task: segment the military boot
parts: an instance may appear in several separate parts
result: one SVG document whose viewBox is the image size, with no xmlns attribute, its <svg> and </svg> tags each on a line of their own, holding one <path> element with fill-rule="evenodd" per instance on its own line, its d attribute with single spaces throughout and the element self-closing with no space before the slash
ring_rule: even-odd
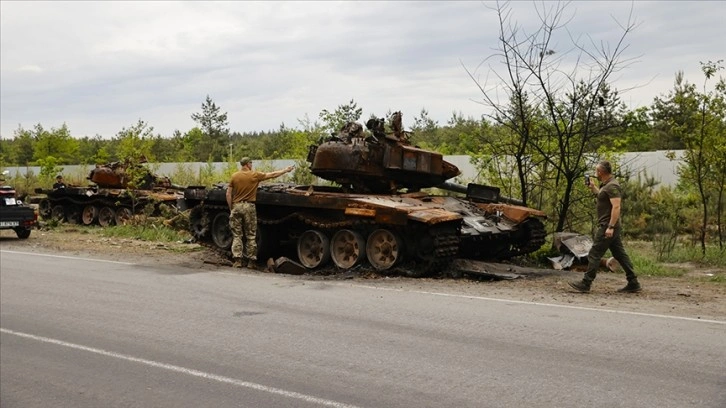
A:
<svg viewBox="0 0 726 408">
<path fill-rule="evenodd" d="M 586 293 L 590 291 L 590 286 L 591 286 L 590 282 L 584 280 L 580 280 L 582 281 L 568 282 L 568 285 L 574 289 L 579 292 Z"/>
<path fill-rule="evenodd" d="M 234 259 L 233 257 L 233 262 L 232 267 L 235 268 L 241 268 L 242 266 L 242 259 L 240 258 L 235 257 Z"/>
<path fill-rule="evenodd" d="M 628 282 L 626 286 L 618 290 L 617 292 L 626 293 L 636 293 L 641 291 L 642 290 L 641 286 L 637 280 L 632 280 Z"/>
<path fill-rule="evenodd" d="M 257 269 L 257 265 L 255 260 L 250 259 L 249 261 L 248 259 L 247 265 L 246 267 L 250 269 L 256 270 Z"/>
</svg>

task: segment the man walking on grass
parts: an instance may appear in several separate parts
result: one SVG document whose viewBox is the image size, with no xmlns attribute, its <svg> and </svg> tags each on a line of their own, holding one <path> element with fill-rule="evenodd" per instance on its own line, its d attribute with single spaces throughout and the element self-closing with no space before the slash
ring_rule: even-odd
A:
<svg viewBox="0 0 726 408">
<path fill-rule="evenodd" d="M 569 282 L 569 286 L 579 292 L 589 292 L 593 281 L 595 280 L 601 259 L 609 248 L 614 257 L 620 264 L 625 271 L 628 282 L 626 286 L 618 290 L 618 292 L 633 293 L 642 291 L 634 271 L 632 263 L 624 248 L 621 235 L 622 231 L 622 224 L 620 220 L 621 208 L 621 187 L 612 174 L 612 168 L 609 161 L 601 161 L 596 167 L 596 177 L 601 183 L 599 189 L 594 183 L 586 181 L 590 189 L 597 197 L 597 202 L 596 206 L 598 219 L 598 227 L 594 236 L 594 242 L 588 254 L 588 268 L 581 281 Z"/>
</svg>

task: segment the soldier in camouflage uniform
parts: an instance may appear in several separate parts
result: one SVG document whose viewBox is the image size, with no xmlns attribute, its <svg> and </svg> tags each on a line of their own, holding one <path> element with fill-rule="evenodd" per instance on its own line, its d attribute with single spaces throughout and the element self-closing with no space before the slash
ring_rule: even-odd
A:
<svg viewBox="0 0 726 408">
<path fill-rule="evenodd" d="M 233 235 L 233 239 L 231 248 L 234 262 L 233 267 L 241 267 L 256 268 L 257 254 L 256 240 L 257 220 L 255 203 L 256 199 L 257 187 L 261 181 L 278 177 L 293 170 L 295 166 L 290 166 L 284 169 L 266 173 L 252 170 L 252 162 L 250 158 L 245 157 L 240 160 L 241 169 L 233 174 L 226 193 L 226 198 L 230 211 L 230 229 Z"/>
<path fill-rule="evenodd" d="M 594 237 L 594 242 L 588 254 L 588 268 L 581 281 L 569 282 L 570 287 L 580 292 L 589 292 L 592 283 L 596 277 L 602 256 L 609 249 L 614 257 L 620 264 L 625 271 L 628 284 L 617 292 L 632 293 L 642 291 L 631 261 L 624 248 L 621 235 L 622 231 L 622 225 L 620 220 L 621 198 L 622 194 L 619 183 L 612 174 L 611 163 L 603 161 L 596 166 L 596 177 L 601 182 L 600 189 L 592 183 L 587 184 L 591 191 L 598 196 L 596 205 L 598 220 L 598 227 Z"/>
</svg>

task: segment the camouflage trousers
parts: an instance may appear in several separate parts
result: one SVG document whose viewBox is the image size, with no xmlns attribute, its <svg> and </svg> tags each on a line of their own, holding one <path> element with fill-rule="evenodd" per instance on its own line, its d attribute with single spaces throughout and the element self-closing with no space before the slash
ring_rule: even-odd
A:
<svg viewBox="0 0 726 408">
<path fill-rule="evenodd" d="M 609 248 L 614 258 L 618 261 L 625 272 L 627 280 L 630 281 L 637 279 L 632 262 L 625 251 L 621 236 L 621 227 L 616 228 L 611 238 L 605 237 L 606 225 L 600 225 L 594 236 L 594 242 L 588 254 L 588 268 L 584 276 L 584 281 L 591 282 L 596 278 L 597 272 L 600 265 L 600 260 Z"/>
<path fill-rule="evenodd" d="M 250 260 L 256 261 L 257 257 L 257 248 L 256 241 L 257 223 L 256 208 L 254 203 L 244 202 L 234 203 L 230 216 L 229 224 L 233 237 L 231 249 L 234 258 L 244 258 Z"/>
</svg>

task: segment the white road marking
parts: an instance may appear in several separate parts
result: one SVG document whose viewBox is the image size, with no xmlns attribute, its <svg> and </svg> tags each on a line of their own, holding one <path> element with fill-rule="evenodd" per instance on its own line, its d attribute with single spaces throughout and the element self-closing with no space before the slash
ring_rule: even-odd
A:
<svg viewBox="0 0 726 408">
<path fill-rule="evenodd" d="M 56 258 L 77 260 L 90 261 L 97 262 L 119 264 L 126 265 L 134 265 L 134 263 L 97 259 L 81 257 L 70 256 L 58 255 L 54 255 L 41 253 L 27 252 L 7 250 L 1 250 L 0 252 L 24 255 L 38 256 Z"/>
<path fill-rule="evenodd" d="M 602 309 L 578 306 L 553 304 L 497 298 L 493 298 L 470 295 L 463 295 L 435 292 L 389 288 L 383 288 L 365 285 L 350 285 L 357 287 L 388 291 L 417 293 L 438 296 L 473 299 L 509 303 L 552 307 L 559 308 L 609 313 L 642 316 L 681 320 L 708 323 L 712 323 L 726 325 L 726 321 L 703 319 L 678 316 L 674 316 L 655 314 L 640 312 L 627 311 L 608 309 Z"/>
<path fill-rule="evenodd" d="M 609 309 L 604 309 L 579 306 L 555 304 L 507 299 L 501 298 L 494 298 L 472 295 L 453 294 L 449 293 L 414 290 L 410 290 L 394 288 L 386 288 L 360 284 L 329 281 L 324 283 L 331 285 L 397 292 L 423 294 L 427 295 L 480 300 L 507 303 L 550 307 L 567 309 L 588 311 L 609 313 L 652 317 L 679 320 L 726 325 L 726 321 L 705 319 L 657 314 Z M 255 275 L 243 273 L 219 272 L 217 273 L 235 276 L 243 276 L 252 278 L 273 279 L 279 278 L 284 276 Z"/>
<path fill-rule="evenodd" d="M 21 337 L 74 349 L 123 360 L 142 364 L 153 367 L 224 383 L 278 395 L 324 406 L 340 408 L 359 408 L 356 406 L 347 404 L 286 390 L 231 378 L 173 365 L 135 357 L 91 347 L 81 345 L 41 336 L 0 328 L 0 332 Z"/>
<path fill-rule="evenodd" d="M 657 314 L 609 309 L 592 308 L 590 307 L 554 304 L 498 298 L 494 298 L 472 295 L 467 295 L 438 292 L 379 287 L 368 285 L 330 281 L 326 281 L 325 284 L 338 286 L 353 287 L 376 290 L 409 293 L 423 294 L 427 295 L 469 299 L 518 304 L 578 310 L 609 313 L 652 317 L 679 320 L 726 325 L 726 321 L 705 319 Z M 285 275 L 269 276 L 271 275 L 255 275 L 242 272 L 236 273 L 219 271 L 219 274 L 234 276 L 241 276 L 253 278 L 272 279 L 284 278 Z"/>
</svg>

